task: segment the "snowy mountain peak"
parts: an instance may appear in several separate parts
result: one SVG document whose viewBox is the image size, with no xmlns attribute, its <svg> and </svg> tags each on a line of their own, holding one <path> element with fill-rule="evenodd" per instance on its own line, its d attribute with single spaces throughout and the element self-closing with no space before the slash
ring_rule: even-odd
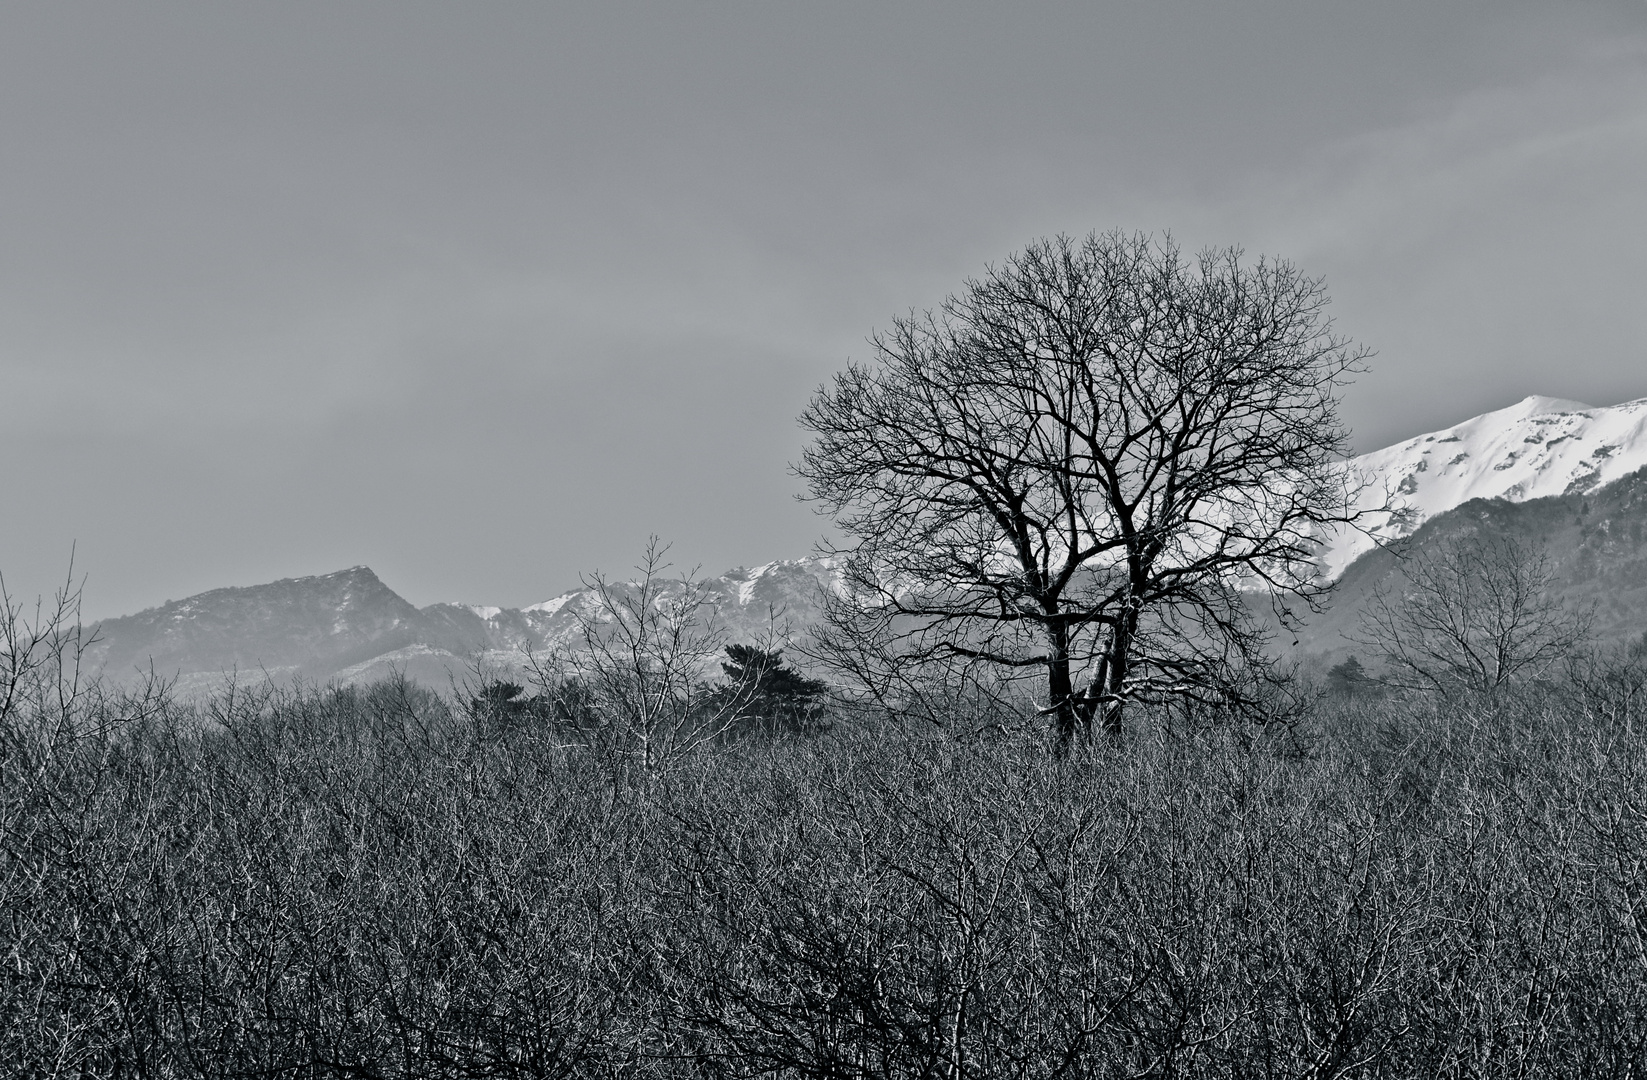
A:
<svg viewBox="0 0 1647 1080">
<path fill-rule="evenodd" d="M 1523 418 L 1558 413 L 1591 411 L 1593 407 L 1581 402 L 1538 395 L 1530 395 L 1520 401 L 1503 409 L 1485 414 L 1465 423 L 1468 424 L 1494 417 L 1518 417 Z"/>
<path fill-rule="evenodd" d="M 1559 398 L 1530 396 L 1512 405 L 1350 460 L 1345 467 L 1363 485 L 1357 508 L 1366 511 L 1367 533 L 1344 529 L 1326 538 L 1320 558 L 1324 577 L 1333 579 L 1375 544 L 1405 537 L 1435 515 L 1479 497 L 1518 502 L 1541 497 L 1586 492 L 1647 466 L 1647 397 L 1602 409 Z"/>
<path fill-rule="evenodd" d="M 571 590 L 553 598 L 527 607 L 521 610 L 528 613 L 540 613 L 546 616 L 553 615 L 569 602 L 578 598 L 583 590 Z M 483 616 L 490 619 L 502 609 L 491 609 L 492 615 Z"/>
</svg>

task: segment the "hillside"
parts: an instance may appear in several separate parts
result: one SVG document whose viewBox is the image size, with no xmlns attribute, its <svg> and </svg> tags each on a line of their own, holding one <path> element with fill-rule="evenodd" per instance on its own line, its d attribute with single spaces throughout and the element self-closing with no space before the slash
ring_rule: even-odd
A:
<svg viewBox="0 0 1647 1080">
<path fill-rule="evenodd" d="M 217 589 L 132 615 L 104 621 L 95 627 L 97 640 L 84 658 L 90 667 L 118 678 L 151 665 L 162 675 L 236 671 L 323 678 L 341 667 L 431 636 L 427 622 L 416 608 L 383 584 L 369 568 L 359 566 L 326 575 L 287 579 L 256 586 Z M 450 648 L 454 641 L 436 636 L 430 643 Z"/>
<path fill-rule="evenodd" d="M 1367 651 L 1351 644 L 1345 636 L 1355 632 L 1363 608 L 1377 589 L 1401 589 L 1400 557 L 1432 551 L 1458 538 L 1479 532 L 1516 539 L 1545 550 L 1553 567 L 1552 591 L 1565 602 L 1595 610 L 1594 633 L 1598 644 L 1620 644 L 1647 634 L 1647 467 L 1596 490 L 1527 500 L 1475 499 L 1432 517 L 1398 544 L 1368 552 L 1352 563 L 1339 579 L 1325 611 L 1309 618 L 1296 640 L 1297 651 L 1330 656 Z"/>
<path fill-rule="evenodd" d="M 602 612 L 595 591 L 587 586 L 520 609 L 446 603 L 428 606 L 419 613 L 428 629 L 424 637 L 338 669 L 334 676 L 344 682 L 372 681 L 397 668 L 419 678 L 445 683 L 448 671 L 461 676 L 474 660 L 502 669 L 519 667 L 528 651 L 544 653 L 576 646 L 581 638 L 580 619 L 600 619 Z M 753 568 L 736 568 L 701 582 L 705 596 L 704 618 L 711 614 L 729 642 L 757 642 L 801 632 L 821 618 L 822 590 L 833 584 L 833 568 L 826 559 L 781 560 Z M 664 603 L 680 595 L 679 579 L 665 582 L 656 595 Z M 634 582 L 616 582 L 612 587 L 617 596 L 633 596 Z"/>
</svg>

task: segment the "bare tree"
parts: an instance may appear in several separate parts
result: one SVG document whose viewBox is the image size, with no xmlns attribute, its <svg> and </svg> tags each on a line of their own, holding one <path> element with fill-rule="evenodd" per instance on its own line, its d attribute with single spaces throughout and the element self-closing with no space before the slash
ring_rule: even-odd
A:
<svg viewBox="0 0 1647 1080">
<path fill-rule="evenodd" d="M 95 628 L 86 627 L 80 617 L 83 583 L 75 580 L 72 553 L 65 579 L 50 601 L 38 596 L 31 606 L 11 594 L 0 574 L 0 783 L 17 761 L 33 757 L 42 761 L 77 741 L 106 733 L 114 726 L 149 715 L 168 700 L 172 686 L 150 669 L 137 684 L 119 692 L 109 690 L 100 679 L 85 670 L 86 653 L 99 641 Z"/>
<path fill-rule="evenodd" d="M 72 717 L 75 705 L 87 690 L 81 669 L 81 658 L 92 642 L 79 617 L 82 588 L 74 582 L 72 560 L 67 578 L 48 607 L 43 598 L 36 598 L 32 618 L 25 603 L 11 596 L 0 575 L 0 726 L 15 713 L 26 709 L 38 716 Z"/>
<path fill-rule="evenodd" d="M 1362 614 L 1356 641 L 1374 648 L 1388 670 L 1384 681 L 1402 688 L 1494 694 L 1518 678 L 1536 675 L 1571 653 L 1588 635 L 1592 612 L 1566 606 L 1549 592 L 1554 570 L 1546 551 L 1515 539 L 1473 533 L 1403 558 L 1399 590 L 1380 585 Z"/>
<path fill-rule="evenodd" d="M 1109 234 L 1035 242 L 926 314 L 905 316 L 871 339 L 873 362 L 851 365 L 816 395 L 801 421 L 815 436 L 798 470 L 850 538 L 844 594 L 831 607 L 823 648 L 887 676 L 941 665 L 948 679 L 973 666 L 1043 676 L 1061 747 L 1086 734 L 1100 708 L 1105 728 L 1119 734 L 1126 700 L 1177 695 L 1242 696 L 1230 672 L 1250 672 L 1264 663 L 1238 584 L 1305 599 L 1317 592 L 1311 559 L 1320 527 L 1354 518 L 1340 455 L 1348 434 L 1336 415 L 1338 390 L 1366 355 L 1332 332 L 1323 285 L 1281 261 L 1246 262 L 1239 250 L 1208 251 L 1189 261 L 1169 239 Z"/>
<path fill-rule="evenodd" d="M 668 546 L 652 536 L 632 581 L 616 582 L 597 572 L 584 581 L 593 594 L 589 608 L 575 610 L 580 639 L 571 649 L 546 657 L 528 655 L 527 662 L 541 695 L 554 699 L 570 678 L 591 709 L 606 723 L 607 734 L 621 750 L 633 755 L 648 772 L 656 771 L 671 759 L 721 735 L 735 722 L 738 695 L 710 685 L 707 680 L 727 636 L 705 586 L 692 572 L 669 578 Z"/>
</svg>

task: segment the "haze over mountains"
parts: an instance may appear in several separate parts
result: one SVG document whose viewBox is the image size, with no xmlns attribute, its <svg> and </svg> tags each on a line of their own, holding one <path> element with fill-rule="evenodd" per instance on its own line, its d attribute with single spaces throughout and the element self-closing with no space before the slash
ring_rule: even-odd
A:
<svg viewBox="0 0 1647 1080">
<path fill-rule="evenodd" d="M 313 681 L 369 682 L 397 670 L 431 685 L 446 686 L 450 678 L 462 679 L 475 661 L 499 671 L 520 667 L 527 649 L 543 655 L 580 639 L 579 613 L 593 612 L 599 601 L 593 589 L 583 587 L 521 610 L 443 602 L 418 609 L 390 589 L 368 567 L 358 566 L 324 575 L 286 579 L 262 585 L 217 589 L 97 625 L 98 640 L 84 658 L 91 668 L 117 680 L 153 668 L 161 677 L 178 677 L 178 691 L 187 694 L 221 686 L 227 671 L 252 679 L 301 677 Z M 705 615 L 713 612 L 729 641 L 758 642 L 819 620 L 822 588 L 832 580 L 833 564 L 813 557 L 737 569 L 704 581 Z M 663 579 L 661 594 L 679 594 L 680 579 Z"/>
<path fill-rule="evenodd" d="M 1321 559 L 1324 576 L 1342 580 L 1331 605 L 1298 635 L 1298 648 L 1325 655 L 1343 652 L 1361 602 L 1396 573 L 1396 559 L 1380 542 L 1437 543 L 1464 529 L 1488 529 L 1547 544 L 1555 564 L 1557 590 L 1598 607 L 1597 632 L 1603 640 L 1630 638 L 1647 631 L 1647 468 L 1647 398 L 1603 409 L 1554 398 L 1530 397 L 1513 405 L 1351 460 L 1345 466 L 1366 481 L 1361 506 L 1373 510 L 1368 533 L 1345 532 L 1326 538 Z M 476 659 L 500 669 L 518 665 L 526 648 L 540 653 L 573 643 L 579 634 L 578 612 L 592 612 L 597 597 L 584 587 L 518 610 L 447 602 L 416 609 L 364 565 L 329 574 L 212 591 L 98 624 L 99 640 L 85 658 L 91 667 L 116 680 L 148 668 L 177 679 L 183 693 L 218 687 L 225 673 L 347 682 L 371 681 L 396 670 L 437 686 L 462 675 Z M 803 558 L 732 570 L 703 582 L 711 607 L 733 641 L 764 640 L 776 629 L 802 630 L 816 620 L 837 568 L 827 559 Z"/>
</svg>

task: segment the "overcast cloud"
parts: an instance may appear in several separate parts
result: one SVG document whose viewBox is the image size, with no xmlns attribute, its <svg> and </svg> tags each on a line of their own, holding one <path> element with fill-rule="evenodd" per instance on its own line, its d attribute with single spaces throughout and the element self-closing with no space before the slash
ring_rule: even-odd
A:
<svg viewBox="0 0 1647 1080">
<path fill-rule="evenodd" d="M 929 304 L 1036 235 L 1097 229 L 1171 229 L 1185 246 L 1238 244 L 1326 276 L 1340 329 L 1379 354 L 1344 404 L 1364 450 L 1541 392 L 1606 404 L 1646 395 L 1647 3 L 1200 3 L 1030 4 L 4 4 L 0 63 L 0 568 L 16 592 L 45 589 L 77 542 L 91 616 L 118 614 L 205 589 L 367 564 L 412 602 L 532 603 L 576 584 L 581 570 L 623 571 L 655 531 L 708 572 L 807 553 L 826 524 L 794 500 L 799 414 L 810 394 L 896 312 Z"/>
</svg>

